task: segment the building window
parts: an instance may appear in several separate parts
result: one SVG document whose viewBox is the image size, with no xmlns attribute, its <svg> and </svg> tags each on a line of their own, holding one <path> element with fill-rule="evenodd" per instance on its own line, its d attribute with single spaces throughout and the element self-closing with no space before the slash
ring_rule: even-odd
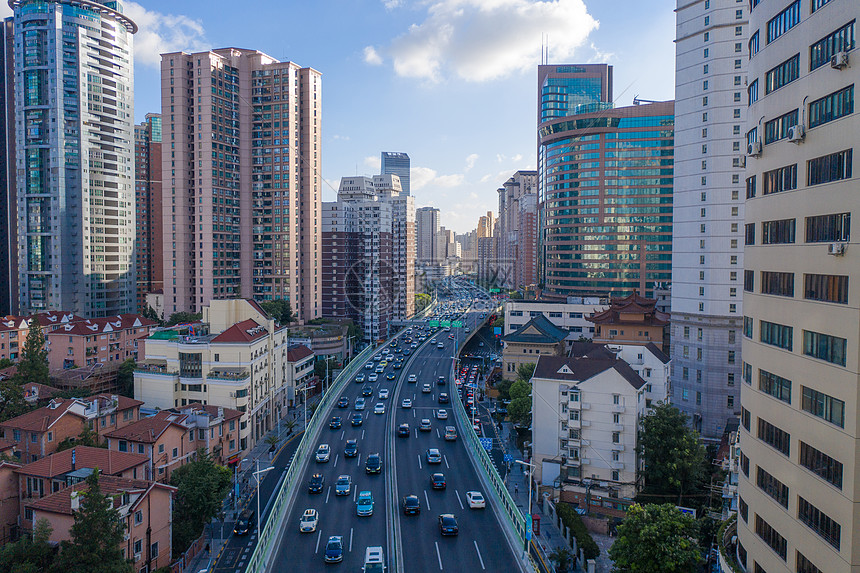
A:
<svg viewBox="0 0 860 573">
<path fill-rule="evenodd" d="M 771 424 L 762 418 L 758 418 L 758 432 L 757 437 L 764 442 L 787 456 L 790 456 L 790 435 L 779 428 Z"/>
<path fill-rule="evenodd" d="M 761 271 L 761 293 L 765 294 L 790 297 L 794 296 L 794 273 L 766 271 Z"/>
<path fill-rule="evenodd" d="M 751 82 L 748 87 L 748 105 L 750 105 L 758 100 L 758 80 L 756 79 Z"/>
<path fill-rule="evenodd" d="M 762 320 L 760 323 L 760 338 L 761 342 L 779 347 L 786 350 L 791 351 L 793 344 L 793 327 Z"/>
<path fill-rule="evenodd" d="M 814 101 L 809 104 L 809 127 L 813 128 L 848 115 L 854 112 L 854 84 L 845 88 Z"/>
<path fill-rule="evenodd" d="M 769 94 L 799 78 L 799 53 L 786 60 L 765 73 L 765 93 Z"/>
<path fill-rule="evenodd" d="M 843 464 L 833 458 L 800 440 L 800 450 L 799 461 L 800 465 L 804 467 L 829 483 L 842 490 L 843 474 Z"/>
<path fill-rule="evenodd" d="M 795 242 L 795 219 L 782 219 L 784 220 L 767 221 L 761 222 L 762 230 L 762 235 L 761 237 L 763 245 L 780 244 L 790 244 Z"/>
<path fill-rule="evenodd" d="M 757 486 L 786 509 L 788 508 L 789 494 L 789 488 L 769 473 L 756 465 L 756 482 Z"/>
<path fill-rule="evenodd" d="M 807 217 L 806 220 L 806 242 L 810 243 L 819 242 L 847 242 L 850 238 L 850 213 L 841 213 Z"/>
<path fill-rule="evenodd" d="M 152 544 L 151 545 L 151 558 L 154 559 L 158 557 L 159 553 L 159 544 L 160 543 L 156 542 Z"/>
<path fill-rule="evenodd" d="M 767 42 L 769 43 L 775 40 L 798 24 L 801 17 L 801 4 L 800 0 L 796 0 L 773 18 L 767 22 Z"/>
<path fill-rule="evenodd" d="M 757 535 L 769 546 L 785 561 L 787 554 L 787 544 L 785 538 L 775 530 L 757 514 L 755 516 L 755 530 Z"/>
<path fill-rule="evenodd" d="M 802 554 L 798 551 L 796 551 L 796 569 L 797 573 L 824 573 L 811 562 Z M 813 0 L 813 6 L 817 3 Z"/>
<path fill-rule="evenodd" d="M 763 193 L 764 195 L 797 189 L 797 163 L 763 173 Z"/>
<path fill-rule="evenodd" d="M 810 300 L 847 304 L 848 300 L 848 276 L 833 275 L 804 274 L 804 298 Z"/>
<path fill-rule="evenodd" d="M 739 514 L 746 524 L 748 521 L 748 505 L 739 495 L 738 500 Z"/>
<path fill-rule="evenodd" d="M 759 32 L 758 30 L 752 34 L 748 43 L 749 49 L 749 55 L 750 59 L 758 53 L 759 49 Z M 740 51 L 739 49 L 735 51 Z"/>
<path fill-rule="evenodd" d="M 803 354 L 812 357 L 826 361 L 844 367 L 846 363 L 846 354 L 847 340 L 835 336 L 803 330 Z"/>
<path fill-rule="evenodd" d="M 807 185 L 811 186 L 846 179 L 851 178 L 852 174 L 852 149 L 843 151 L 810 160 L 807 163 Z"/>
<path fill-rule="evenodd" d="M 855 46 L 855 21 L 852 21 L 810 46 L 810 71 L 829 63 L 833 55 L 841 51 L 847 51 L 852 50 Z"/>
<path fill-rule="evenodd" d="M 746 455 L 741 452 L 739 458 L 740 456 L 740 463 L 741 469 L 745 476 L 749 479 L 749 459 Z"/>
<path fill-rule="evenodd" d="M 823 393 L 807 387 L 802 386 L 802 395 L 801 408 L 805 411 L 836 425 L 841 428 L 844 428 L 845 402 Z"/>
<path fill-rule="evenodd" d="M 753 270 L 744 270 L 744 291 L 749 292 L 754 292 L 754 274 L 755 274 Z"/>
<path fill-rule="evenodd" d="M 795 109 L 765 123 L 765 134 L 764 143 L 769 144 L 788 137 L 788 132 L 789 128 L 798 124 L 798 110 Z"/>
<path fill-rule="evenodd" d="M 760 369 L 759 372 L 759 390 L 787 403 L 791 404 L 791 390 L 792 382 L 782 377 Z"/>
<path fill-rule="evenodd" d="M 143 515 L 141 510 L 139 510 L 134 513 L 134 524 L 136 525 L 140 525 L 143 521 Z"/>
<path fill-rule="evenodd" d="M 745 225 L 745 245 L 755 245 L 755 223 L 749 223 Z"/>
<path fill-rule="evenodd" d="M 727 397 L 727 403 L 726 405 L 727 409 L 731 409 L 730 410 L 734 408 L 734 396 L 730 395 L 728 396 Z"/>
<path fill-rule="evenodd" d="M 835 521 L 803 498 L 798 495 L 798 518 L 837 550 L 840 550 L 841 540 L 841 526 Z"/>
</svg>

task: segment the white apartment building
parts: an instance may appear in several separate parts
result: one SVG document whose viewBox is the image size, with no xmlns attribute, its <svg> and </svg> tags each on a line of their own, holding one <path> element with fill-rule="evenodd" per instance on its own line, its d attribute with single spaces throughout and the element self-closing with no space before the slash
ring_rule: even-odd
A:
<svg viewBox="0 0 860 573">
<path fill-rule="evenodd" d="M 212 300 L 204 309 L 203 323 L 154 332 L 146 341 L 146 358 L 138 363 L 134 376 L 134 396 L 151 408 L 179 408 L 197 402 L 207 405 L 236 409 L 244 414 L 242 422 L 250 425 L 250 443 L 239 445 L 242 450 L 252 447 L 280 418 L 295 395 L 295 387 L 288 384 L 287 328 L 277 325 L 254 301 L 242 299 Z"/>
<path fill-rule="evenodd" d="M 594 313 L 608 309 L 608 304 L 602 303 L 598 297 L 588 298 L 568 297 L 567 302 L 526 300 L 510 300 L 505 303 L 504 337 L 520 328 L 532 318 L 542 314 L 556 326 L 569 332 L 567 339 L 568 344 L 582 337 L 592 339 L 594 331 L 594 325 L 585 318 Z"/>
<path fill-rule="evenodd" d="M 769 0 L 754 3 L 750 13 L 747 142 L 743 352 L 741 395 L 741 472 L 739 478 L 738 560 L 748 572 L 855 573 L 860 570 L 860 437 L 860 357 L 857 350 L 860 343 L 860 250 L 849 225 L 860 205 L 853 149 L 860 141 L 860 121 L 854 107 L 855 84 L 860 80 L 860 55 L 856 50 L 856 22 L 860 15 L 858 0 Z"/>
<path fill-rule="evenodd" d="M 742 311 L 743 229 L 743 174 L 745 149 L 743 124 L 746 116 L 747 41 L 749 4 L 746 0 L 677 0 L 676 17 L 675 133 L 671 307 L 672 320 L 673 404 L 689 415 L 695 428 L 707 438 L 720 440 L 728 420 L 740 415 L 739 390 Z"/>
</svg>

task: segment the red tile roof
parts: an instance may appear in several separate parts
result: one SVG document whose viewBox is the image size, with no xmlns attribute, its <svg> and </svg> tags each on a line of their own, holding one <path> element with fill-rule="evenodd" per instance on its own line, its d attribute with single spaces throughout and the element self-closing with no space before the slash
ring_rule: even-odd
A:
<svg viewBox="0 0 860 573">
<path fill-rule="evenodd" d="M 126 492 L 144 494 L 133 504 L 132 509 L 137 506 L 152 488 L 161 488 L 175 493 L 176 488 L 165 484 L 143 480 L 138 480 L 99 475 L 99 483 L 102 494 L 109 495 L 121 494 Z M 35 510 L 72 515 L 71 502 L 71 495 L 73 491 L 87 491 L 88 487 L 85 481 L 32 502 L 27 506 Z"/>
<path fill-rule="evenodd" d="M 160 411 L 154 416 L 148 417 L 122 428 L 106 433 L 105 437 L 113 439 L 122 439 L 136 442 L 151 443 L 155 443 L 158 439 L 169 427 L 174 426 L 181 428 L 183 432 L 187 429 L 182 424 L 186 417 L 180 414 L 176 414 L 168 411 Z"/>
<path fill-rule="evenodd" d="M 145 402 L 124 396 L 120 395 L 104 394 L 105 393 L 93 395 L 85 399 L 90 401 L 97 399 L 110 402 L 115 398 L 117 399 L 117 411 L 121 411 L 145 405 Z"/>
<path fill-rule="evenodd" d="M 26 383 L 21 386 L 26 398 L 47 399 L 60 392 L 59 389 L 39 383 Z"/>
<path fill-rule="evenodd" d="M 147 464 L 149 460 L 148 456 L 129 453 L 88 446 L 77 446 L 74 448 L 58 452 L 34 462 L 23 466 L 17 472 L 25 475 L 50 478 L 72 471 L 72 452 L 75 452 L 75 469 L 90 468 L 98 468 L 104 475 L 117 475 L 134 467 Z"/>
<path fill-rule="evenodd" d="M 595 324 L 634 324 L 656 326 L 666 326 L 669 322 L 669 315 L 656 309 L 656 300 L 645 298 L 635 293 L 623 298 L 612 298 L 608 309 L 594 313 L 586 319 Z M 624 316 L 633 314 L 644 315 L 644 320 L 631 319 Z"/>
<path fill-rule="evenodd" d="M 297 345 L 289 348 L 287 355 L 287 360 L 292 363 L 296 362 L 314 354 L 307 346 L 303 345 Z"/>
<path fill-rule="evenodd" d="M 243 414 L 241 411 L 225 407 L 221 408 L 213 405 L 204 405 L 198 402 L 199 403 L 192 403 L 176 409 L 181 412 L 193 411 L 191 412 L 204 411 L 212 417 L 218 417 L 219 409 L 222 410 L 225 421 L 240 418 Z"/>
<path fill-rule="evenodd" d="M 42 432 L 46 431 L 59 419 L 66 414 L 79 417 L 83 423 L 84 416 L 75 412 L 69 411 L 70 407 L 77 402 L 73 399 L 53 399 L 48 405 L 38 409 L 21 415 L 1 423 L 0 426 L 10 428 L 32 431 Z"/>
<path fill-rule="evenodd" d="M 259 325 L 256 321 L 249 319 L 232 326 L 211 340 L 212 343 L 248 343 L 257 341 L 269 335 L 267 327 Z"/>
<path fill-rule="evenodd" d="M 101 333 L 151 326 L 157 326 L 157 322 L 143 317 L 137 314 L 124 314 L 110 317 L 86 319 L 82 319 L 73 321 L 58 328 L 49 333 L 48 336 L 55 335 L 91 335 Z"/>
</svg>

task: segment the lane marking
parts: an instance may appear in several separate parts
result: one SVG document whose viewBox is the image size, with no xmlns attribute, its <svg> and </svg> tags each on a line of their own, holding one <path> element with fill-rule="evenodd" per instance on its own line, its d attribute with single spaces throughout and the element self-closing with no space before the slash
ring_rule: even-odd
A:
<svg viewBox="0 0 860 573">
<path fill-rule="evenodd" d="M 465 509 L 459 494 L 459 490 L 455 490 L 455 493 L 458 500 L 459 506 L 460 504 L 461 510 L 464 509 Z"/>
<path fill-rule="evenodd" d="M 320 544 L 322 531 L 320 530 L 318 534 L 317 542 L 316 543 L 315 554 L 318 553 Z"/>
<path fill-rule="evenodd" d="M 363 428 L 362 433 L 362 440 L 364 440 L 365 436 L 365 431 Z"/>
<path fill-rule="evenodd" d="M 336 467 L 338 462 L 339 456 L 339 454 L 336 454 L 335 460 L 333 466 L 334 467 Z"/>
<path fill-rule="evenodd" d="M 437 437 L 438 438 L 442 437 L 441 436 L 438 428 L 436 429 Z"/>
<path fill-rule="evenodd" d="M 473 541 L 480 563 L 483 570 L 486 570 L 481 554 L 481 553 L 478 547 L 477 542 L 476 540 Z"/>
<path fill-rule="evenodd" d="M 427 494 L 427 490 L 424 490 L 425 501 L 427 506 L 427 510 L 430 511 L 431 508 L 430 507 L 429 498 Z"/>
<path fill-rule="evenodd" d="M 418 454 L 418 458 L 419 468 L 421 470 L 423 470 L 421 456 L 421 454 Z"/>
<path fill-rule="evenodd" d="M 341 440 L 343 440 L 345 436 L 345 430 L 342 430 Z"/>
<path fill-rule="evenodd" d="M 439 541 L 435 542 L 435 546 L 438 560 L 439 566 L 440 571 L 443 570 L 440 551 L 439 550 L 438 542 Z"/>
<path fill-rule="evenodd" d="M 356 497 L 358 488 L 357 487 L 353 487 L 353 502 L 357 501 L 356 500 Z"/>
<path fill-rule="evenodd" d="M 353 541 L 353 528 L 351 528 L 350 531 L 349 551 L 350 552 L 352 551 Z M 479 556 L 480 558 L 480 554 L 479 552 Z M 482 565 L 483 567 L 483 562 Z"/>
<path fill-rule="evenodd" d="M 328 503 L 330 494 L 331 492 L 331 486 L 328 486 L 327 493 L 325 501 L 326 505 Z"/>
<path fill-rule="evenodd" d="M 447 460 L 447 456 L 445 455 L 443 455 L 443 459 L 445 463 L 446 467 L 446 469 L 450 469 L 450 467 Z"/>
<path fill-rule="evenodd" d="M 418 435 L 418 430 L 419 429 L 415 428 L 415 436 L 417 439 Z"/>
</svg>

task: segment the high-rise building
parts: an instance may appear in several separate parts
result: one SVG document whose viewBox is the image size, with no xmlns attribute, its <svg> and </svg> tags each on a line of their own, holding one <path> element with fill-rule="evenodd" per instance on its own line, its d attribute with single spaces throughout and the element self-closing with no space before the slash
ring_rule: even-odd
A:
<svg viewBox="0 0 860 573">
<path fill-rule="evenodd" d="M 511 288 L 519 288 L 528 284 L 536 284 L 537 260 L 534 255 L 538 238 L 537 217 L 537 209 L 538 175 L 537 171 L 520 171 L 515 172 L 497 191 L 499 200 L 499 215 L 497 221 L 496 245 L 497 251 L 496 256 L 498 273 L 497 284 L 502 287 Z M 519 276 L 530 278 L 528 283 L 519 282 Z M 531 256 L 520 259 L 521 249 Z M 520 219 L 533 218 L 530 223 Z M 535 195 L 529 199 L 527 195 Z M 534 233 L 533 237 L 527 233 Z"/>
<path fill-rule="evenodd" d="M 493 235 L 496 219 L 495 215 L 492 211 L 488 211 L 486 216 L 479 217 L 478 224 L 476 230 L 477 234 L 477 238 L 489 237 Z"/>
<path fill-rule="evenodd" d="M 737 556 L 746 571 L 849 573 L 860 569 L 860 493 L 857 476 L 860 469 L 860 426 L 856 417 L 860 396 L 860 366 L 856 349 L 860 343 L 860 310 L 856 290 L 860 280 L 860 252 L 850 238 L 850 223 L 860 206 L 853 148 L 859 144 L 860 120 L 854 105 L 855 86 L 860 80 L 856 48 L 856 23 L 860 16 L 860 4 L 854 0 L 783 1 L 754 3 L 749 15 L 748 109 L 746 127 L 746 181 L 741 413 Z"/>
<path fill-rule="evenodd" d="M 424 264 L 439 262 L 440 258 L 445 258 L 439 256 L 437 238 L 440 232 L 440 213 L 439 209 L 431 207 L 423 207 L 416 210 L 417 244 L 417 263 Z"/>
<path fill-rule="evenodd" d="M 545 293 L 556 296 L 626 296 L 634 292 L 652 298 L 655 284 L 669 282 L 671 277 L 672 212 L 673 101 L 613 108 L 611 103 L 582 104 L 577 109 L 580 113 L 543 122 L 539 132 L 539 156 L 541 195 L 544 208 Z"/>
<path fill-rule="evenodd" d="M 0 315 L 17 314 L 18 300 L 17 286 L 18 282 L 17 269 L 17 217 L 16 206 L 17 190 L 16 186 L 14 80 L 14 25 L 12 17 L 0 22 L 0 63 L 3 67 L 0 71 L 0 152 L 0 210 Z"/>
<path fill-rule="evenodd" d="M 389 335 L 391 320 L 406 320 L 414 314 L 414 235 L 415 219 L 414 198 L 401 194 L 399 178 L 395 175 L 379 175 L 372 177 L 345 177 L 341 180 L 337 201 L 322 203 L 322 251 L 323 317 L 350 318 L 361 328 L 366 342 L 374 342 Z"/>
<path fill-rule="evenodd" d="M 260 301 L 278 299 L 288 300 L 300 321 L 316 318 L 321 313 L 319 262 L 321 243 L 321 73 L 311 68 L 303 68 L 292 62 L 281 62 L 255 50 L 226 48 L 200 53 L 171 53 L 162 55 L 162 78 L 164 205 L 164 256 L 171 264 L 164 274 L 165 316 L 177 311 L 199 312 L 211 299 L 244 297 Z"/>
<path fill-rule="evenodd" d="M 72 4 L 66 0 L 11 0 L 13 10 L 15 75 L 14 80 L 18 285 L 20 312 L 25 314 L 48 309 L 59 309 L 94 318 L 131 312 L 136 309 L 134 261 L 135 220 L 133 122 L 133 36 L 138 27 L 122 13 L 121 1 L 81 0 Z"/>
<path fill-rule="evenodd" d="M 137 231 L 135 249 L 135 258 L 137 278 L 137 307 L 142 310 L 146 304 L 146 294 L 163 289 L 163 232 L 162 193 L 162 119 L 161 114 L 146 114 L 145 122 L 134 127 L 135 141 L 135 186 Z"/>
<path fill-rule="evenodd" d="M 402 194 L 406 196 L 410 195 L 410 172 L 411 162 L 408 154 L 401 152 L 381 152 L 381 174 L 390 174 L 397 175 L 400 179 L 402 190 Z"/>
<path fill-rule="evenodd" d="M 741 335 L 742 320 L 743 218 L 743 173 L 745 145 L 741 130 L 746 114 L 744 79 L 748 60 L 746 41 L 749 5 L 731 0 L 712 0 L 708 3 L 679 0 L 676 12 L 676 81 L 672 267 L 671 312 L 672 318 L 671 354 L 674 366 L 672 376 L 673 404 L 689 415 L 695 428 L 706 438 L 721 439 L 728 420 L 740 415 Z"/>
</svg>

